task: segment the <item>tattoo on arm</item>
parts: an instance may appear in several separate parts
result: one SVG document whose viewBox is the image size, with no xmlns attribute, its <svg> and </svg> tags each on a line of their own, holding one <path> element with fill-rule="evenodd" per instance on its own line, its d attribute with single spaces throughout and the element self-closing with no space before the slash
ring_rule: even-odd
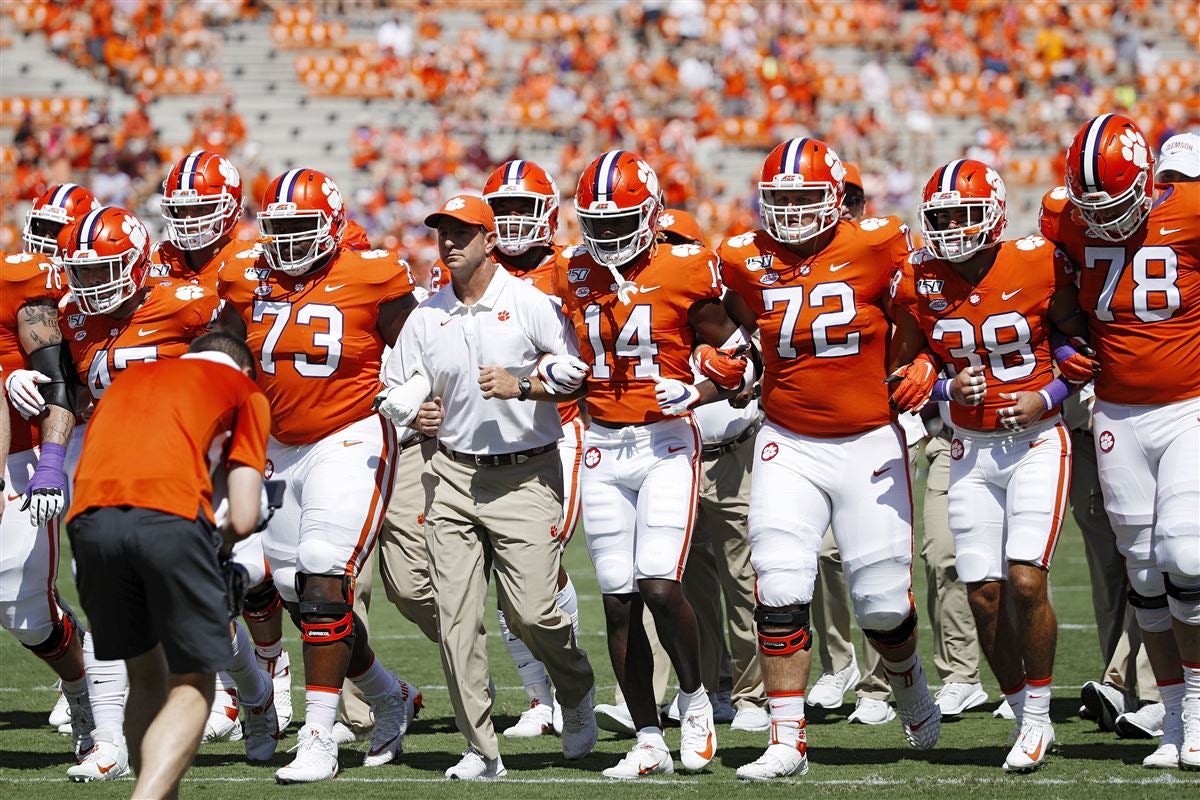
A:
<svg viewBox="0 0 1200 800">
<path fill-rule="evenodd" d="M 26 353 L 48 346 L 59 345 L 62 341 L 59 325 L 59 313 L 56 306 L 47 301 L 27 304 L 18 311 L 18 334 L 22 347 Z"/>
</svg>

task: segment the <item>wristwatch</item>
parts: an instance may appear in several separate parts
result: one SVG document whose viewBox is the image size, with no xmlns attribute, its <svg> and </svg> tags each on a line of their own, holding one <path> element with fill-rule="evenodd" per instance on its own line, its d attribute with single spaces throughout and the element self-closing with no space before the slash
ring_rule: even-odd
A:
<svg viewBox="0 0 1200 800">
<path fill-rule="evenodd" d="M 527 400 L 532 389 L 532 385 L 531 380 L 527 377 L 518 379 L 518 387 L 519 389 L 518 400 L 523 401 Z"/>
</svg>

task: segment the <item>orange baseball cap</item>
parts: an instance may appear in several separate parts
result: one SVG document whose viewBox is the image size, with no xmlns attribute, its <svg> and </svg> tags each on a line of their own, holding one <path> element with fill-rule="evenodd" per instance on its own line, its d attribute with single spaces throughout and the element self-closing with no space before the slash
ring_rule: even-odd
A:
<svg viewBox="0 0 1200 800">
<path fill-rule="evenodd" d="M 427 216 L 423 223 L 428 227 L 436 229 L 441 218 L 445 217 L 454 219 L 471 224 L 479 225 L 490 231 L 495 231 L 495 219 L 491 206 L 479 196 L 460 194 L 447 199 L 440 210 Z"/>
<path fill-rule="evenodd" d="M 690 213 L 679 209 L 664 209 L 659 218 L 660 229 L 699 244 L 705 243 L 702 231 L 698 223 Z"/>
<path fill-rule="evenodd" d="M 861 190 L 864 189 L 860 170 L 857 164 L 850 162 L 843 162 L 846 172 L 844 183 L 847 185 L 853 185 L 857 187 Z"/>
</svg>

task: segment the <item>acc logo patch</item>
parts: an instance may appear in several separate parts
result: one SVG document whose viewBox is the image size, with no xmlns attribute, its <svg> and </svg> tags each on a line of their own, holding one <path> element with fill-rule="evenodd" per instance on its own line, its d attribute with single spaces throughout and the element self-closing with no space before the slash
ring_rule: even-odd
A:
<svg viewBox="0 0 1200 800">
<path fill-rule="evenodd" d="M 773 442 L 768 442 L 763 448 L 760 455 L 761 460 L 766 461 L 771 460 L 779 454 L 779 446 Z"/>
<path fill-rule="evenodd" d="M 585 298 L 589 296 L 591 292 L 589 288 L 584 286 L 576 287 L 575 295 L 580 298 Z"/>
<path fill-rule="evenodd" d="M 932 311 L 939 312 L 945 310 L 948 306 L 948 302 L 943 298 L 929 300 L 929 307 Z"/>
<path fill-rule="evenodd" d="M 955 438 L 952 442 L 951 447 L 951 456 L 953 460 L 961 460 L 964 454 L 964 447 L 963 442 L 959 439 Z"/>
<path fill-rule="evenodd" d="M 253 290 L 253 294 L 257 296 L 264 297 L 270 295 L 272 291 L 271 285 L 263 284 L 258 286 Z"/>
<path fill-rule="evenodd" d="M 584 461 L 585 466 L 590 469 L 594 468 L 601 462 L 601 453 L 597 447 L 591 447 L 585 452 Z"/>
<path fill-rule="evenodd" d="M 568 269 L 568 278 L 569 282 L 577 283 L 585 281 L 590 272 L 590 268 L 576 267 Z"/>
<path fill-rule="evenodd" d="M 1115 435 L 1110 431 L 1107 430 L 1102 432 L 1099 438 L 1099 445 L 1102 451 L 1106 453 L 1111 452 L 1115 445 Z"/>
<path fill-rule="evenodd" d="M 87 332 L 82 330 L 77 332 L 74 337 L 76 341 L 83 341 L 87 336 Z"/>
<path fill-rule="evenodd" d="M 778 273 L 773 271 L 765 272 L 759 279 L 761 284 L 771 285 L 779 281 L 780 277 Z"/>
</svg>

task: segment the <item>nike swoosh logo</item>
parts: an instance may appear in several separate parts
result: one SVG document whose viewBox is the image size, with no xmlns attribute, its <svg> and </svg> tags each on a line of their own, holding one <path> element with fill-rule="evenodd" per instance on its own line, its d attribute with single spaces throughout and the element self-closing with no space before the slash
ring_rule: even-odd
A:
<svg viewBox="0 0 1200 800">
<path fill-rule="evenodd" d="M 339 284 L 337 285 L 324 285 L 324 292 L 332 292 L 342 288 L 347 284 Z"/>
<path fill-rule="evenodd" d="M 1003 292 L 1001 296 L 1002 296 L 1002 300 L 1007 301 L 1021 292 L 1020 288 L 1011 292 Z"/>
<path fill-rule="evenodd" d="M 441 322 L 440 321 L 440 326 L 444 327 L 452 321 L 451 319 L 448 319 Z"/>
<path fill-rule="evenodd" d="M 889 471 L 892 467 L 888 466 L 873 471 L 873 477 L 878 477 Z"/>
<path fill-rule="evenodd" d="M 17 494 L 16 495 L 12 494 L 7 494 L 7 501 L 11 503 L 16 501 L 16 500 L 20 499 L 21 495 Z"/>
<path fill-rule="evenodd" d="M 707 738 L 705 749 L 701 751 L 698 751 L 698 755 L 703 759 L 710 760 L 714 754 L 714 748 L 713 735 L 710 731 Z"/>
<path fill-rule="evenodd" d="M 1160 227 L 1159 235 L 1166 236 L 1183 230 L 1182 228 L 1176 229 L 1169 229 Z M 1192 752 L 1198 752 L 1193 749 Z"/>
<path fill-rule="evenodd" d="M 343 447 L 349 447 L 357 445 L 362 443 L 362 440 L 347 440 L 342 442 Z"/>
<path fill-rule="evenodd" d="M 1039 760 L 1044 746 L 1044 739 L 1039 739 L 1038 747 L 1035 751 L 1029 754 L 1030 759 L 1035 762 Z"/>
<path fill-rule="evenodd" d="M 97 764 L 97 768 L 101 774 L 106 774 L 116 767 L 118 763 L 114 762 L 106 766 Z"/>
<path fill-rule="evenodd" d="M 650 767 L 645 767 L 639 768 L 639 775 L 647 775 L 652 773 L 657 770 L 664 763 L 660 761 Z"/>
<path fill-rule="evenodd" d="M 670 453 L 675 453 L 684 449 L 687 446 L 681 445 L 679 446 L 673 446 L 675 447 L 668 446 L 667 450 L 669 454 Z"/>
<path fill-rule="evenodd" d="M 662 287 L 659 284 L 654 286 L 646 287 L 639 287 L 639 293 L 648 293 L 656 290 Z"/>
<path fill-rule="evenodd" d="M 385 743 L 376 749 L 371 749 L 368 754 L 370 756 L 375 756 L 387 750 L 396 740 L 400 734 L 398 733 Z"/>
<path fill-rule="evenodd" d="M 1037 440 L 1039 441 L 1034 441 L 1030 443 L 1030 450 L 1045 443 L 1045 440 Z"/>
<path fill-rule="evenodd" d="M 830 265 L 829 270 L 831 272 L 835 272 L 850 264 L 852 262 L 848 261 L 835 265 Z"/>
<path fill-rule="evenodd" d="M 138 332 L 138 336 L 141 337 L 147 336 L 158 332 L 158 329 L 146 330 L 139 328 Z"/>
</svg>

